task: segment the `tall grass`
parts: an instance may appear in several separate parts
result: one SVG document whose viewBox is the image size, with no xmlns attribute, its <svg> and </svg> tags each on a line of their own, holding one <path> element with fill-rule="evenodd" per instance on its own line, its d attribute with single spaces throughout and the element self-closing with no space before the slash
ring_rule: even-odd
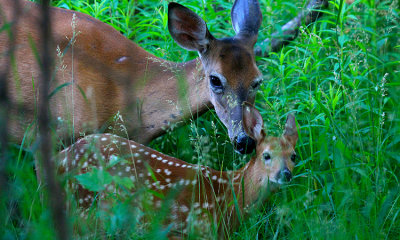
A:
<svg viewBox="0 0 400 240">
<path fill-rule="evenodd" d="M 293 181 L 270 198 L 264 209 L 248 217 L 236 232 L 229 236 L 234 239 L 274 238 L 279 239 L 397 239 L 400 233 L 400 128 L 399 124 L 400 78 L 400 56 L 399 1 L 348 1 L 338 0 L 330 2 L 330 6 L 321 20 L 309 27 L 302 27 L 299 36 L 293 43 L 267 58 L 258 58 L 258 65 L 264 76 L 265 80 L 257 96 L 256 105 L 262 114 L 268 133 L 276 135 L 281 133 L 284 120 L 288 112 L 295 112 L 300 129 L 300 136 L 296 151 L 298 155 Z M 167 2 L 148 0 L 139 1 L 117 0 L 87 1 L 55 0 L 52 5 L 86 13 L 110 24 L 126 36 L 153 54 L 172 61 L 186 61 L 196 57 L 196 53 L 185 51 L 175 44 L 167 31 Z M 6 238 L 51 239 L 54 234 L 50 227 L 51 217 L 44 200 L 43 186 L 38 185 L 33 170 L 32 152 L 35 146 L 9 144 L 13 155 L 8 167 L 11 184 L 9 196 L 13 199 L 10 206 L 2 204 L 1 208 L 6 214 L 1 234 Z M 233 169 L 243 165 L 249 159 L 238 155 L 233 151 L 226 131 L 212 110 L 200 118 L 187 121 L 182 127 L 174 126 L 163 136 L 153 141 L 150 146 L 162 152 L 190 162 L 200 162 L 218 169 Z M 164 238 L 169 228 L 160 224 L 160 219 L 169 213 L 149 213 L 150 225 L 144 228 L 131 217 L 142 214 L 130 210 L 127 202 L 115 201 L 110 214 L 95 209 L 94 220 L 90 221 L 70 213 L 70 225 L 80 228 L 83 238 L 100 237 L 103 230 L 109 237 L 122 238 Z M 218 38 L 233 34 L 230 19 L 230 10 L 232 3 L 219 0 L 191 1 L 179 2 L 191 8 L 205 19 L 211 32 Z M 261 0 L 263 21 L 258 40 L 264 39 L 294 16 L 305 3 L 294 1 L 281 1 Z M 70 212 L 75 214 L 73 194 L 67 194 L 71 201 Z"/>
</svg>

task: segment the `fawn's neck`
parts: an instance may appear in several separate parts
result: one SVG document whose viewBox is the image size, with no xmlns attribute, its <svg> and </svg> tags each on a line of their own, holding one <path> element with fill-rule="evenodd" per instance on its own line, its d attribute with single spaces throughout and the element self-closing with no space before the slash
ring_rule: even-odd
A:
<svg viewBox="0 0 400 240">
<path fill-rule="evenodd" d="M 259 165 L 263 163 L 257 160 L 253 157 L 244 167 L 234 172 L 233 176 L 235 176 L 233 180 L 233 184 L 236 197 L 237 197 L 239 206 L 242 207 L 242 206 L 246 209 L 256 205 L 256 206 L 265 201 L 271 191 L 271 190 L 266 182 L 265 173 L 260 171 L 260 169 L 264 169 L 265 167 Z"/>
</svg>

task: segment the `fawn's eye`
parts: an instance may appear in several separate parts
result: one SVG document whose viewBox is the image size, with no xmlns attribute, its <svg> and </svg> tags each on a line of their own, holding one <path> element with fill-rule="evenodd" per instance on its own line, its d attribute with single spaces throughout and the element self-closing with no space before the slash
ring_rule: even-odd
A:
<svg viewBox="0 0 400 240">
<path fill-rule="evenodd" d="M 212 75 L 209 77 L 210 81 L 210 85 L 212 90 L 216 93 L 222 93 L 223 89 L 223 85 L 219 77 Z"/>
<path fill-rule="evenodd" d="M 272 160 L 271 159 L 271 157 L 269 153 L 264 153 L 263 156 L 265 162 Z"/>
<path fill-rule="evenodd" d="M 291 156 L 291 159 L 294 163 L 296 159 L 296 155 L 294 152 Z"/>
</svg>

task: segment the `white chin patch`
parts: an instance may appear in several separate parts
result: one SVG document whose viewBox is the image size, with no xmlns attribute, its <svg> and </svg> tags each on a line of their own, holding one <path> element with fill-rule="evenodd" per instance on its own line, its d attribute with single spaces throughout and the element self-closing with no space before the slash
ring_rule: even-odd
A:
<svg viewBox="0 0 400 240">
<path fill-rule="evenodd" d="M 277 182 L 278 184 L 282 185 L 286 183 L 286 182 L 283 181 L 279 179 Z"/>
</svg>

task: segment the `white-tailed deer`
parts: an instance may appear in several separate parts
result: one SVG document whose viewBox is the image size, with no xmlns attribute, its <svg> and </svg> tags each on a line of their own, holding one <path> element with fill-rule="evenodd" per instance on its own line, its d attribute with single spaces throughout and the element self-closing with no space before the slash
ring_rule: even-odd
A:
<svg viewBox="0 0 400 240">
<path fill-rule="evenodd" d="M 171 208 L 171 216 L 168 220 L 175 224 L 175 230 L 182 231 L 189 218 L 195 216 L 197 226 L 203 229 L 204 225 L 214 223 L 227 231 L 236 225 L 238 218 L 257 205 L 264 202 L 269 193 L 273 192 L 282 184 L 292 180 L 292 171 L 295 165 L 295 147 L 298 136 L 294 115 L 288 114 L 284 134 L 280 137 L 266 136 L 263 127 L 263 121 L 259 112 L 251 104 L 245 104 L 243 112 L 243 128 L 249 136 L 256 140 L 256 155 L 242 168 L 235 171 L 217 171 L 205 166 L 190 164 L 175 158 L 168 156 L 130 140 L 109 134 L 90 135 L 78 141 L 73 145 L 59 153 L 58 158 L 60 165 L 59 172 L 80 175 L 94 170 L 105 171 L 112 175 L 122 178 L 131 179 L 135 186 L 127 195 L 132 195 L 140 188 L 149 189 L 158 193 L 148 199 L 155 208 L 159 208 L 161 203 L 159 196 L 167 196 L 170 191 L 178 191 Z M 88 208 L 92 204 L 97 193 L 88 191 L 78 184 L 74 182 L 74 191 L 82 208 Z M 122 193 L 121 188 L 112 183 L 105 186 L 98 196 L 104 196 L 109 194 Z"/>
<path fill-rule="evenodd" d="M 63 64 L 57 63 L 58 67 L 54 74 L 55 79 L 51 84 L 51 90 L 57 89 L 57 93 L 50 98 L 50 108 L 54 119 L 58 119 L 60 124 L 58 130 L 62 138 L 75 138 L 84 132 L 92 132 L 107 125 L 116 113 L 120 112 L 126 126 L 129 138 L 145 143 L 163 133 L 170 122 L 176 122 L 189 117 L 196 117 L 211 107 L 215 108 L 217 114 L 228 130 L 229 135 L 237 150 L 242 153 L 251 152 L 254 148 L 254 142 L 245 133 L 240 123 L 243 101 L 254 102 L 255 93 L 262 80 L 261 75 L 255 63 L 253 47 L 256 42 L 262 16 L 258 0 L 236 0 L 232 9 L 232 21 L 236 36 L 230 38 L 216 39 L 208 30 L 205 22 L 196 14 L 187 8 L 175 3 L 170 3 L 168 13 L 168 28 L 175 41 L 184 48 L 199 53 L 199 59 L 183 63 L 174 63 L 158 58 L 142 49 L 110 26 L 82 13 L 58 8 L 51 8 L 51 23 L 54 57 L 59 46 Z M 40 51 L 40 10 L 37 4 L 21 0 L 0 0 L 0 28 L 5 27 L 0 33 L 0 73 L 9 71 L 7 83 L 11 109 L 10 130 L 12 137 L 21 140 L 27 125 L 35 121 L 36 103 L 42 96 L 39 91 L 40 81 L 40 68 L 36 56 L 36 51 Z M 312 0 L 305 10 L 283 27 L 283 32 L 277 32 L 263 42 L 267 49 L 275 51 L 295 37 L 303 18 L 307 24 L 316 20 L 314 8 L 320 8 L 328 2 L 324 0 Z M 19 17 L 13 18 L 13 9 L 15 1 L 20 3 Z M 8 34 L 7 28 L 13 28 L 15 35 Z M 4 60 L 10 55 L 14 56 L 13 61 Z M 180 91 L 178 86 L 188 86 Z M 185 94 L 178 98 L 178 91 Z M 10 49 L 11 41 L 15 47 Z M 262 54 L 258 48 L 257 53 Z"/>
</svg>

